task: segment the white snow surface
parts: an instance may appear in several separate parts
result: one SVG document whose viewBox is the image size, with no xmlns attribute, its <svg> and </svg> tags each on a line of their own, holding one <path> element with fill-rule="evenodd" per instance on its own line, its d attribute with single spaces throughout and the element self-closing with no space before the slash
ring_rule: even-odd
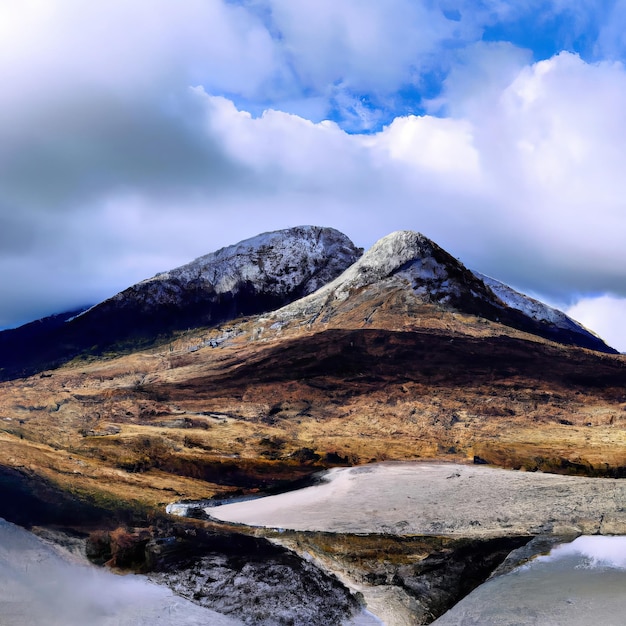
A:
<svg viewBox="0 0 626 626">
<path fill-rule="evenodd" d="M 432 255 L 433 247 L 432 242 L 419 233 L 411 231 L 397 231 L 381 239 L 355 263 L 336 279 L 317 293 L 325 293 L 332 292 L 336 300 L 345 300 L 350 293 L 362 287 L 379 281 L 402 270 L 403 266 L 408 265 L 404 271 L 407 278 L 426 280 L 445 280 L 447 276 L 446 268 L 435 260 Z"/>
<path fill-rule="evenodd" d="M 377 463 L 328 470 L 319 484 L 294 491 L 205 509 L 210 516 L 220 520 L 253 526 L 316 532 L 363 533 L 386 533 L 398 535 L 437 535 L 471 537 L 489 537 L 526 534 L 571 532 L 588 528 L 598 529 L 604 521 L 620 524 L 626 517 L 621 509 L 626 487 L 620 479 L 592 478 L 517 471 L 479 465 L 434 462 L 410 461 Z"/>
<path fill-rule="evenodd" d="M 142 576 L 133 575 L 119 576 L 96 566 L 74 563 L 64 559 L 51 547 L 33 534 L 0 518 L 0 625 L 5 626 L 194 626 L 243 626 L 243 622 L 195 604 L 174 594 L 169 588 L 154 584 Z"/>
</svg>

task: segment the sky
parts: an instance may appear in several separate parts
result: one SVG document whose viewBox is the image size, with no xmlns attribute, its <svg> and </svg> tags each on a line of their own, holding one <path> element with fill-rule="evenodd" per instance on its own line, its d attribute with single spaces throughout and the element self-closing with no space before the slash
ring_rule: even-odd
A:
<svg viewBox="0 0 626 626">
<path fill-rule="evenodd" d="M 100 301 L 145 278 L 262 232 L 306 224 L 335 227 L 365 249 L 394 230 L 420 231 L 470 267 L 565 310 L 621 351 L 626 351 L 626 69 L 626 0 L 169 0 L 1 0 L 0 11 L 0 329 Z"/>
</svg>

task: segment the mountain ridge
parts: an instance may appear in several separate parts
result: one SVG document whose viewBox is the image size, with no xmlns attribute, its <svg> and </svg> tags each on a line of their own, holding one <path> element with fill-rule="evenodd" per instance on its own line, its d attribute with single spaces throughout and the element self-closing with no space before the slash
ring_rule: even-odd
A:
<svg viewBox="0 0 626 626">
<path fill-rule="evenodd" d="M 326 322 L 345 323 L 345 308 L 367 307 L 367 298 L 384 301 L 386 293 L 402 293 L 403 302 L 436 306 L 472 315 L 560 343 L 611 353 L 617 352 L 597 336 L 561 312 L 520 293 L 501 282 L 470 270 L 431 240 L 416 231 L 397 231 L 380 239 L 365 254 L 345 235 L 334 229 L 315 226 L 301 226 L 259 235 L 200 257 L 180 267 L 156 274 L 77 314 L 53 316 L 50 323 L 35 323 L 7 332 L 0 332 L 0 380 L 55 367 L 80 355 L 141 348 L 187 328 L 210 327 L 244 316 L 266 314 L 280 325 L 302 316 L 301 323 Z M 371 317 L 365 312 L 364 322 Z"/>
<path fill-rule="evenodd" d="M 40 369 L 53 368 L 82 354 L 101 354 L 107 350 L 116 351 L 144 347 L 175 332 L 195 327 L 212 326 L 238 317 L 257 314 L 277 308 L 312 291 L 331 280 L 357 259 L 362 253 L 347 236 L 332 228 L 313 226 L 302 226 L 261 234 L 204 256 L 180 267 L 157 274 L 72 317 L 63 325 L 54 324 L 49 333 L 38 333 L 36 340 L 32 340 L 30 334 L 32 327 L 27 325 L 4 335 L 0 332 L 0 380 L 30 374 Z M 21 354 L 20 345 L 30 347 Z"/>
</svg>

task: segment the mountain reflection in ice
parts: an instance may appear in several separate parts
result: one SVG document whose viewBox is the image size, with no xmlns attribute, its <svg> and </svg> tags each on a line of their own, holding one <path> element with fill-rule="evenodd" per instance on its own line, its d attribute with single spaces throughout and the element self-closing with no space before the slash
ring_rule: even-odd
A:
<svg viewBox="0 0 626 626">
<path fill-rule="evenodd" d="M 605 626 L 623 626 L 626 622 L 626 537 L 583 536 L 568 544 L 561 545 L 552 550 L 549 555 L 540 557 L 510 573 L 487 582 L 478 588 L 433 624 L 437 626 L 587 626 L 594 624 Z"/>
<path fill-rule="evenodd" d="M 0 625 L 5 626 L 126 626 L 170 625 L 183 626 L 235 626 L 241 623 L 175 596 L 169 589 L 151 583 L 141 576 L 119 576 L 95 567 L 70 563 L 61 558 L 52 548 L 27 531 L 0 519 Z"/>
</svg>

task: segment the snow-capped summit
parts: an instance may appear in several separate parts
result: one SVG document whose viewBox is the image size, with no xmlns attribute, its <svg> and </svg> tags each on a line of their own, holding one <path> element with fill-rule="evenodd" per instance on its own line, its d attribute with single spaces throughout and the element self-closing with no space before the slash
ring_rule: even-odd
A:
<svg viewBox="0 0 626 626">
<path fill-rule="evenodd" d="M 376 242 L 365 254 L 334 281 L 323 288 L 320 295 L 332 292 L 335 299 L 342 300 L 346 298 L 350 292 L 383 279 L 399 271 L 407 264 L 414 266 L 414 272 L 430 277 L 434 277 L 442 273 L 440 265 L 436 262 L 433 254 L 434 244 L 421 234 L 413 231 L 397 231 L 386 236 Z"/>
<path fill-rule="evenodd" d="M 347 237 L 335 229 L 312 226 L 301 226 L 262 234 L 203 256 L 181 267 L 158 274 L 154 277 L 143 281 L 132 288 L 137 291 L 149 289 L 155 286 L 174 283 L 187 284 L 197 281 L 217 293 L 231 292 L 238 289 L 243 283 L 254 285 L 257 289 L 277 294 L 293 291 L 306 295 L 320 287 L 336 276 L 339 271 L 353 263 L 361 253 Z M 125 291 L 116 297 L 121 299 Z M 154 296 L 160 291 L 156 287 Z"/>
<path fill-rule="evenodd" d="M 364 288 L 375 286 L 380 287 L 378 283 L 401 280 L 405 289 L 410 290 L 414 296 L 431 303 L 455 305 L 463 297 L 490 299 L 493 295 L 478 278 L 443 249 L 420 233 L 412 231 L 397 231 L 382 238 L 357 261 L 337 278 L 310 296 L 285 307 L 285 315 L 293 314 L 300 308 L 312 312 L 317 308 L 346 300 L 350 295 Z"/>
<path fill-rule="evenodd" d="M 245 315 L 252 315 L 275 309 L 289 302 L 307 295 L 333 279 L 357 260 L 362 251 L 354 246 L 348 237 L 334 229 L 314 226 L 302 226 L 262 234 L 203 256 L 181 267 L 160 273 L 128 288 L 83 314 L 84 319 L 104 318 L 109 323 L 123 323 L 127 335 L 144 335 L 184 328 L 212 325 Z"/>
</svg>

